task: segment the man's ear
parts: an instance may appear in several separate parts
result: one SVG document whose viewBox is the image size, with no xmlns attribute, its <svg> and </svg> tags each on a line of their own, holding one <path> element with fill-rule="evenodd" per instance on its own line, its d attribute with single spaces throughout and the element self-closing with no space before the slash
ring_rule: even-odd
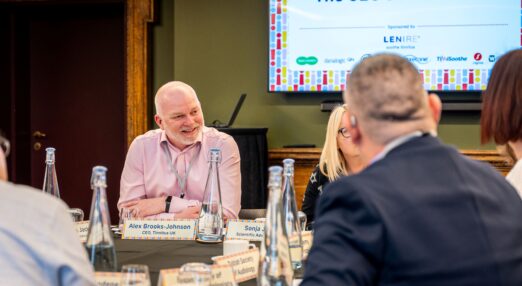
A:
<svg viewBox="0 0 522 286">
<path fill-rule="evenodd" d="M 162 125 L 163 121 L 159 115 L 157 114 L 155 114 L 154 117 L 154 119 L 156 123 L 162 130 L 164 129 Z"/>
<path fill-rule="evenodd" d="M 357 119 L 354 115 L 350 115 L 349 121 L 350 123 L 350 129 L 349 129 L 351 137 L 352 142 L 356 145 L 359 145 L 361 141 L 361 135 Z"/>
<path fill-rule="evenodd" d="M 428 96 L 428 103 L 430 110 L 432 114 L 432 118 L 433 118 L 436 124 L 438 124 L 440 120 L 441 116 L 442 104 L 440 99 L 437 94 L 431 92 Z"/>
</svg>

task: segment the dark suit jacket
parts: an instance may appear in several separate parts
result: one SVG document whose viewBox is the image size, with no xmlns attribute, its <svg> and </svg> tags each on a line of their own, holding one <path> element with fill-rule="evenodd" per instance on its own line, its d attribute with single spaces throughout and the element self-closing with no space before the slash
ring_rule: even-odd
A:
<svg viewBox="0 0 522 286">
<path fill-rule="evenodd" d="M 402 285 L 465 286 L 522 285 L 522 200 L 505 179 L 488 165 L 465 158 L 454 149 L 444 145 L 437 139 L 431 136 L 423 136 L 409 141 L 391 150 L 384 159 L 376 162 L 357 175 L 344 178 L 330 184 L 320 198 L 317 208 L 313 246 L 308 258 L 303 285 Z"/>
</svg>

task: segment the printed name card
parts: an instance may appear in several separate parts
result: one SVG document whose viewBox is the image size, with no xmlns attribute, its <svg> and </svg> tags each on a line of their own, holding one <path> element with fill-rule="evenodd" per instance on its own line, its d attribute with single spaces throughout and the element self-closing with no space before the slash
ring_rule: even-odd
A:
<svg viewBox="0 0 522 286">
<path fill-rule="evenodd" d="M 76 230 L 79 236 L 81 242 L 86 242 L 88 233 L 89 225 L 89 220 L 85 221 L 76 222 Z"/>
<path fill-rule="evenodd" d="M 97 285 L 100 286 L 119 286 L 122 277 L 122 273 L 120 272 L 95 272 L 95 280 Z"/>
<path fill-rule="evenodd" d="M 196 233 L 196 220 L 192 219 L 182 219 L 178 220 L 126 220 L 123 231 L 122 239 L 131 239 L 154 240 L 194 240 Z"/>
<path fill-rule="evenodd" d="M 303 252 L 304 244 L 300 244 L 299 241 L 299 236 L 300 235 L 296 234 L 289 238 L 289 242 L 290 256 L 292 262 L 295 263 L 299 263 L 302 261 L 304 253 Z"/>
<path fill-rule="evenodd" d="M 302 234 L 303 252 L 303 259 L 305 259 L 307 257 L 312 245 L 313 240 L 313 236 L 312 231 L 303 231 Z"/>
<path fill-rule="evenodd" d="M 213 286 L 231 286 L 236 285 L 233 272 L 232 267 L 228 265 L 211 265 L 211 272 L 212 270 L 210 285 Z M 179 268 L 172 269 L 161 270 L 158 285 L 165 286 L 183 285 L 184 286 L 194 285 L 198 285 L 194 279 L 184 278 L 178 279 L 179 273 Z"/>
<path fill-rule="evenodd" d="M 257 277 L 259 264 L 259 251 L 256 247 L 254 249 L 225 256 L 221 256 L 213 258 L 215 264 L 220 265 L 230 265 L 233 270 L 236 282 L 243 282 Z"/>
<path fill-rule="evenodd" d="M 253 241 L 262 241 L 264 237 L 264 233 L 265 223 L 261 221 L 247 220 L 229 220 L 225 239 L 237 239 Z"/>
</svg>

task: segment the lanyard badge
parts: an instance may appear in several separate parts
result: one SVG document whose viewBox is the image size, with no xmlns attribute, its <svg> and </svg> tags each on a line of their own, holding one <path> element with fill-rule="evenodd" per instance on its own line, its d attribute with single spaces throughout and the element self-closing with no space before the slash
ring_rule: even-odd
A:
<svg viewBox="0 0 522 286">
<path fill-rule="evenodd" d="M 180 175 L 177 169 L 174 165 L 172 161 L 172 156 L 170 151 L 168 147 L 168 143 L 165 141 L 163 142 L 162 143 L 162 148 L 166 156 L 167 162 L 167 164 L 171 172 L 173 172 L 176 177 L 178 186 L 179 186 L 181 194 L 180 193 L 180 197 L 182 200 L 185 196 L 186 189 L 189 173 L 191 169 L 201 150 L 201 146 L 200 145 L 197 151 L 190 160 L 184 176 Z"/>
</svg>

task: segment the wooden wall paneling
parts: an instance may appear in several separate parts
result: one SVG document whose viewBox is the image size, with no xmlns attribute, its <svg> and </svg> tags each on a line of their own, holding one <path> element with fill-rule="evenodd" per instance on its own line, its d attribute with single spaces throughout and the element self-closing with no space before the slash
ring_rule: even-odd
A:
<svg viewBox="0 0 522 286">
<path fill-rule="evenodd" d="M 506 158 L 501 155 L 495 150 L 460 150 L 461 153 L 471 158 L 472 159 L 488 163 L 489 164 L 500 172 L 504 176 L 506 176 L 513 166 L 513 165 L 506 160 Z"/>
<path fill-rule="evenodd" d="M 269 166 L 277 165 L 282 166 L 282 159 L 291 158 L 295 160 L 294 174 L 294 180 L 298 209 L 301 209 L 305 191 L 312 171 L 318 163 L 320 158 L 321 150 L 320 148 L 278 148 L 269 150 Z"/>
<path fill-rule="evenodd" d="M 126 0 L 126 20 L 126 36 L 125 40 L 126 48 L 126 102 L 127 122 L 126 126 L 127 132 L 127 145 L 128 147 L 134 138 L 148 130 L 149 106 L 148 97 L 150 90 L 149 61 L 150 52 L 149 29 L 149 24 L 154 20 L 153 0 Z"/>
</svg>

